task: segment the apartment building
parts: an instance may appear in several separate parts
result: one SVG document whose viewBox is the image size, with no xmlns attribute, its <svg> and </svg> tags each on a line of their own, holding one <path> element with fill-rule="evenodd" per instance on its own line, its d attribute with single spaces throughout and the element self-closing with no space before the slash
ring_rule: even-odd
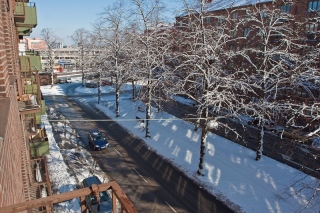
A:
<svg viewBox="0 0 320 213">
<path fill-rule="evenodd" d="M 41 69 L 40 57 L 31 52 L 27 52 L 22 48 L 23 54 L 19 55 L 19 44 L 23 37 L 29 35 L 37 24 L 36 5 L 26 0 L 0 0 L 0 90 L 0 179 L 0 207 L 6 206 L 31 200 L 36 198 L 39 190 L 44 189 L 50 194 L 51 192 L 49 179 L 45 174 L 45 159 L 43 156 L 48 153 L 48 142 L 45 134 L 45 130 L 40 128 L 41 116 L 44 112 L 45 107 L 40 92 L 38 71 Z M 37 166 L 41 166 L 43 178 L 41 182 L 37 181 L 34 172 Z"/>
</svg>

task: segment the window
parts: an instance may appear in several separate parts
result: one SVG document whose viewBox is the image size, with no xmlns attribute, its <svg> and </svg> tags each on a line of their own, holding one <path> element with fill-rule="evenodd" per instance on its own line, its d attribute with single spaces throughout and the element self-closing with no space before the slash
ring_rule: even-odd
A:
<svg viewBox="0 0 320 213">
<path fill-rule="evenodd" d="M 229 48 L 231 51 L 235 51 L 236 47 L 234 44 L 231 44 L 229 47 Z"/>
<path fill-rule="evenodd" d="M 256 97 L 251 97 L 251 98 L 252 103 L 256 103 L 260 100 Z"/>
<path fill-rule="evenodd" d="M 10 10 L 10 5 L 9 0 L 7 0 L 7 6 L 6 4 L 7 10 L 8 13 Z"/>
<path fill-rule="evenodd" d="M 237 12 L 233 12 L 232 15 L 232 19 L 238 19 L 238 12 L 236 11 Z"/>
<path fill-rule="evenodd" d="M 226 66 L 228 70 L 232 70 L 234 67 L 234 65 L 232 61 L 229 61 L 229 64 L 228 62 Z"/>
<path fill-rule="evenodd" d="M 317 23 L 309 23 L 307 24 L 306 25 L 306 33 L 313 33 L 317 31 L 318 25 Z"/>
<path fill-rule="evenodd" d="M 286 5 L 279 5 L 278 8 L 280 10 L 283 12 L 288 13 L 290 12 L 290 5 L 284 4 Z"/>
<path fill-rule="evenodd" d="M 230 36 L 233 38 L 237 37 L 236 36 L 236 30 L 231 30 L 230 32 Z"/>
<path fill-rule="evenodd" d="M 264 45 L 260 44 L 258 46 L 257 44 L 257 49 L 261 51 L 264 51 Z"/>
<path fill-rule="evenodd" d="M 225 18 L 224 16 L 221 16 L 217 18 L 217 21 L 219 25 L 223 23 Z"/>
<path fill-rule="evenodd" d="M 182 27 L 182 21 L 179 22 L 180 27 Z"/>
<path fill-rule="evenodd" d="M 302 93 L 301 94 L 303 98 L 307 98 L 308 95 L 306 90 L 302 89 Z"/>
<path fill-rule="evenodd" d="M 243 36 L 246 37 L 247 37 L 250 31 L 250 28 L 244 28 L 244 29 L 243 33 L 244 31 Z"/>
<path fill-rule="evenodd" d="M 243 44 L 242 47 L 243 50 L 247 50 L 248 49 L 248 45 L 247 44 Z"/>
<path fill-rule="evenodd" d="M 259 36 L 263 36 L 263 34 L 262 29 L 259 28 L 257 35 Z"/>
<path fill-rule="evenodd" d="M 310 12 L 320 10 L 320 0 L 316 1 L 309 1 L 308 6 L 308 12 Z"/>
<path fill-rule="evenodd" d="M 262 12 L 261 10 L 261 16 L 262 18 L 266 18 L 267 17 L 267 13 L 264 9 Z"/>
<path fill-rule="evenodd" d="M 210 17 L 206 17 L 205 20 L 205 22 L 209 24 L 210 22 Z"/>
</svg>

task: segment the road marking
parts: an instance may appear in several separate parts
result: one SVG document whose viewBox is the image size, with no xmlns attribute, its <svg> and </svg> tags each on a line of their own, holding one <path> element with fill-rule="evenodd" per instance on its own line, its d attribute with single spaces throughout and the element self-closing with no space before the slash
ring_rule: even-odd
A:
<svg viewBox="0 0 320 213">
<path fill-rule="evenodd" d="M 142 176 L 143 175 L 140 175 L 133 167 L 132 169 L 147 183 L 147 179 L 146 181 Z"/>
<path fill-rule="evenodd" d="M 174 208 L 167 202 L 165 200 L 165 203 L 174 211 L 172 212 L 176 212 Z"/>
<path fill-rule="evenodd" d="M 117 153 L 121 156 L 123 155 L 117 150 L 117 149 L 113 147 Z"/>
</svg>

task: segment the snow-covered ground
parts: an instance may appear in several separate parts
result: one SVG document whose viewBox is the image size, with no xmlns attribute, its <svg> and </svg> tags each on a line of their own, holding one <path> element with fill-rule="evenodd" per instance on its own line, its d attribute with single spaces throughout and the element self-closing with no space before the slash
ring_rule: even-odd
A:
<svg viewBox="0 0 320 213">
<path fill-rule="evenodd" d="M 205 158 L 205 176 L 196 176 L 199 160 L 200 136 L 201 130 L 193 131 L 194 126 L 167 113 L 152 110 L 152 117 L 150 129 L 151 138 L 145 139 L 144 124 L 136 121 L 135 116 L 144 117 L 144 113 L 137 110 L 144 105 L 138 101 L 134 102 L 124 99 L 120 101 L 120 117 L 115 118 L 115 97 L 106 96 L 101 99 L 102 103 L 96 106 L 114 120 L 123 126 L 129 131 L 141 138 L 153 149 L 159 154 L 170 160 L 201 185 L 206 188 L 213 194 L 228 203 L 233 203 L 239 212 L 258 213 L 267 213 L 310 212 L 319 213 L 320 208 L 319 187 L 319 180 L 309 176 L 295 169 L 265 156 L 259 161 L 255 161 L 255 152 L 214 134 L 209 134 L 207 138 L 207 146 Z M 43 121 L 49 133 L 50 153 L 48 164 L 51 181 L 59 193 L 75 189 L 76 183 L 86 177 L 97 173 L 101 175 L 101 171 L 96 166 L 88 172 L 85 168 L 76 168 L 72 174 L 62 160 L 68 153 L 81 153 L 81 156 L 88 156 L 88 162 L 80 161 L 89 167 L 93 166 L 88 152 L 84 149 L 78 150 L 64 150 L 62 155 L 50 131 L 50 125 L 45 116 Z M 43 95 L 64 95 L 64 88 L 72 84 L 62 84 L 64 85 L 46 86 L 41 87 Z M 78 212 L 80 207 L 76 200 L 59 206 L 59 210 L 65 207 L 66 212 Z M 97 93 L 97 89 L 90 89 L 79 86 L 76 90 L 77 93 Z M 84 102 L 92 102 L 97 103 L 97 95 L 78 99 Z M 113 91 L 113 87 L 103 87 L 103 92 Z M 309 203 L 315 192 L 318 197 Z M 121 89 L 131 89 L 130 84 Z M 180 97 L 179 102 L 185 102 Z M 68 158 L 72 163 L 72 158 Z M 317 187 L 318 191 L 313 190 Z"/>
</svg>

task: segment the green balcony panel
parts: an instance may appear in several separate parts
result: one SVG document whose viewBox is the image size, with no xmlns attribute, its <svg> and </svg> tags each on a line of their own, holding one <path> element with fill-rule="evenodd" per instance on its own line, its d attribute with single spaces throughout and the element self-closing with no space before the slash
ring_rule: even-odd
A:
<svg viewBox="0 0 320 213">
<path fill-rule="evenodd" d="M 30 61 L 30 63 L 32 71 L 36 70 L 41 71 L 42 69 L 41 64 L 41 60 L 40 56 L 33 55 L 29 55 Z"/>
<path fill-rule="evenodd" d="M 47 113 L 46 112 L 45 100 L 41 100 L 42 105 L 41 106 L 41 112 L 37 113 L 36 114 L 36 124 L 41 124 L 41 116 Z"/>
<path fill-rule="evenodd" d="M 30 35 L 32 32 L 32 28 L 22 27 L 17 27 L 17 29 L 20 37 L 21 36 L 30 36 Z"/>
<path fill-rule="evenodd" d="M 29 143 L 30 145 L 30 147 L 31 157 L 35 158 L 49 154 L 49 144 L 47 140 L 39 142 L 33 142 Z"/>
<path fill-rule="evenodd" d="M 35 3 L 26 3 L 24 4 L 25 10 L 25 20 L 22 22 L 16 22 L 16 26 L 18 27 L 35 28 L 37 25 L 37 13 L 35 5 Z"/>
<path fill-rule="evenodd" d="M 16 2 L 16 4 L 14 14 L 14 18 L 15 22 L 24 22 L 25 20 L 25 9 L 24 2 Z"/>
<path fill-rule="evenodd" d="M 20 66 L 20 71 L 23 72 L 27 72 L 31 71 L 30 59 L 29 56 L 19 56 Z"/>
<path fill-rule="evenodd" d="M 39 56 L 39 52 L 38 51 L 30 50 L 29 51 L 25 51 L 25 54 L 28 56 Z"/>
<path fill-rule="evenodd" d="M 29 54 L 31 55 L 21 56 L 19 57 L 20 61 L 20 67 L 21 71 L 37 71 L 35 70 L 41 71 L 42 69 L 41 64 L 41 60 L 40 56 Z"/>
<path fill-rule="evenodd" d="M 37 84 L 34 84 L 30 85 L 24 85 L 24 94 L 32 94 L 37 95 L 38 93 L 37 88 Z"/>
</svg>

